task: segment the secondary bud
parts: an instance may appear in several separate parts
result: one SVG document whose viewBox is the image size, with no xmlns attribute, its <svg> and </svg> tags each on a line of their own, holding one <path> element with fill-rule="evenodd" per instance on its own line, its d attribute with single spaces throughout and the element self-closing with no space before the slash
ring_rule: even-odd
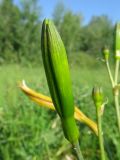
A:
<svg viewBox="0 0 120 160">
<path fill-rule="evenodd" d="M 120 23 L 117 23 L 115 29 L 115 55 L 116 59 L 120 59 Z"/>
<path fill-rule="evenodd" d="M 101 107 L 101 106 L 103 103 L 103 92 L 101 87 L 96 86 L 96 87 L 93 88 L 92 95 L 94 102 L 96 106 L 97 107 Z"/>
<path fill-rule="evenodd" d="M 106 46 L 103 48 L 103 54 L 105 61 L 108 61 L 109 57 L 109 53 L 110 55 L 109 50 Z"/>
</svg>

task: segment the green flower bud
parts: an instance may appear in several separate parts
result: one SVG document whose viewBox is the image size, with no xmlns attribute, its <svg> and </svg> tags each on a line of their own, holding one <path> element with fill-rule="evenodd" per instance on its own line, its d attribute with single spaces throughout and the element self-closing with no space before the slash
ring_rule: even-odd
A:
<svg viewBox="0 0 120 160">
<path fill-rule="evenodd" d="M 41 44 L 42 54 L 45 71 L 50 92 L 54 105 L 61 119 L 64 133 L 66 138 L 72 143 L 78 141 L 79 133 L 79 132 L 74 119 L 74 104 L 72 90 L 71 81 L 70 76 L 68 63 L 65 49 L 64 45 L 61 39 L 59 34 L 51 20 L 44 20 L 42 27 Z"/>
<path fill-rule="evenodd" d="M 103 95 L 102 88 L 101 87 L 97 87 L 97 86 L 93 88 L 92 95 L 94 102 L 96 107 L 101 107 L 101 106 L 103 103 Z"/>
<path fill-rule="evenodd" d="M 115 35 L 115 55 L 116 59 L 120 59 L 120 23 L 118 23 L 116 24 Z"/>
<path fill-rule="evenodd" d="M 108 61 L 109 57 L 109 53 L 110 55 L 109 50 L 106 46 L 103 48 L 103 54 L 105 61 Z"/>
</svg>

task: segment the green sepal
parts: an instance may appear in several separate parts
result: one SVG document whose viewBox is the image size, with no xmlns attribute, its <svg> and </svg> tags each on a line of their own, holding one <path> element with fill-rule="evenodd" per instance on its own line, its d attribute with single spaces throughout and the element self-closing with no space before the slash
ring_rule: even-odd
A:
<svg viewBox="0 0 120 160">
<path fill-rule="evenodd" d="M 45 20 L 43 23 L 42 35 L 41 39 L 42 43 L 41 45 L 42 49 L 43 60 L 45 68 L 46 74 L 47 79 L 51 95 L 57 111 L 60 116 L 66 118 L 66 116 L 70 116 L 74 114 L 74 110 L 73 106 L 74 106 L 72 90 L 71 81 L 70 76 L 68 63 L 66 53 L 65 48 L 61 39 L 53 23 L 49 20 Z M 44 32 L 44 36 L 43 34 Z"/>
<path fill-rule="evenodd" d="M 59 115 L 62 116 L 62 115 L 59 104 L 59 100 L 57 94 L 57 92 L 55 86 L 54 77 L 52 76 L 54 76 L 50 61 L 50 56 L 48 48 L 48 41 L 47 28 L 48 20 L 45 19 L 43 22 L 42 26 L 41 39 L 41 45 L 42 55 L 44 67 L 45 71 L 48 84 L 48 85 L 51 95 L 53 102 Z"/>
<path fill-rule="evenodd" d="M 103 95 L 102 88 L 97 86 L 93 88 L 92 95 L 95 105 L 97 108 L 102 106 L 103 102 Z"/>
<path fill-rule="evenodd" d="M 104 101 L 102 88 L 97 86 L 93 88 L 92 95 L 93 99 L 96 109 L 99 114 L 99 116 L 102 116 L 104 112 L 104 107 L 106 103 L 107 105 L 107 101 Z"/>
</svg>

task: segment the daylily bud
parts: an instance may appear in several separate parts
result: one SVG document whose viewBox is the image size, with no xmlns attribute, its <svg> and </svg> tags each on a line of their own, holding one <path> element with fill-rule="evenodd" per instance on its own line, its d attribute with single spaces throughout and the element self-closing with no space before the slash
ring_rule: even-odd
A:
<svg viewBox="0 0 120 160">
<path fill-rule="evenodd" d="M 103 103 L 103 95 L 102 88 L 101 87 L 97 87 L 97 86 L 93 88 L 92 95 L 94 102 L 96 107 L 101 107 L 101 106 Z"/>
<path fill-rule="evenodd" d="M 120 59 L 120 23 L 118 23 L 116 24 L 115 37 L 115 55 L 116 59 Z"/>
<path fill-rule="evenodd" d="M 103 54 L 105 61 L 108 61 L 109 57 L 109 49 L 106 47 L 104 47 L 103 50 Z"/>
<path fill-rule="evenodd" d="M 61 119 L 64 133 L 66 138 L 72 143 L 78 141 L 79 133 L 79 132 L 74 119 L 74 106 L 72 90 L 71 81 L 70 76 L 68 63 L 65 49 L 64 45 L 61 39 L 59 34 L 51 20 L 44 20 L 43 24 L 42 25 L 41 46 L 42 50 L 42 54 L 45 70 L 49 88 L 54 105 Z"/>
</svg>

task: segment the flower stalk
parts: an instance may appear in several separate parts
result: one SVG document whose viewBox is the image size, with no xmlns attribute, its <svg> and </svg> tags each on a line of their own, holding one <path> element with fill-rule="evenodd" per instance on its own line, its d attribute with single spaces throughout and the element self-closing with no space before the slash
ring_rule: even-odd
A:
<svg viewBox="0 0 120 160">
<path fill-rule="evenodd" d="M 116 25 L 115 41 L 115 57 L 116 61 L 115 70 L 115 81 L 114 79 L 115 83 L 114 90 L 113 95 L 114 93 L 114 99 L 116 111 L 117 120 L 119 133 L 120 133 L 120 113 L 119 98 L 119 86 L 118 88 L 116 87 L 118 84 L 119 69 L 120 59 L 120 25 L 118 22 Z"/>
<path fill-rule="evenodd" d="M 92 95 L 93 99 L 96 109 L 97 120 L 98 130 L 99 147 L 100 147 L 101 160 L 105 160 L 105 156 L 104 143 L 103 137 L 102 124 L 102 116 L 104 108 L 103 97 L 102 89 L 99 87 L 94 87 L 93 90 Z"/>
<path fill-rule="evenodd" d="M 113 75 L 112 75 L 109 63 L 109 57 L 107 57 L 108 53 L 109 52 L 105 52 L 109 49 L 105 49 L 103 50 L 104 56 L 104 57 L 106 64 L 107 69 L 111 83 L 113 91 L 114 100 L 115 110 L 116 108 L 116 113 L 118 128 L 119 134 L 120 132 L 120 113 L 119 98 L 119 89 L 118 84 L 119 86 L 118 81 L 119 73 L 120 57 L 120 24 L 118 23 L 117 22 L 115 29 L 115 74 L 113 79 Z"/>
<path fill-rule="evenodd" d="M 77 142 L 77 143 L 73 145 L 73 147 L 76 152 L 76 154 L 78 158 L 78 160 L 84 160 L 83 156 L 81 152 L 80 145 L 79 147 L 79 142 Z"/>
<path fill-rule="evenodd" d="M 109 58 L 110 52 L 108 48 L 106 47 L 104 47 L 103 50 L 103 54 L 106 65 L 108 73 L 110 80 L 110 81 L 112 85 L 113 88 L 115 84 L 114 85 L 114 80 L 112 74 L 109 63 Z"/>
</svg>

